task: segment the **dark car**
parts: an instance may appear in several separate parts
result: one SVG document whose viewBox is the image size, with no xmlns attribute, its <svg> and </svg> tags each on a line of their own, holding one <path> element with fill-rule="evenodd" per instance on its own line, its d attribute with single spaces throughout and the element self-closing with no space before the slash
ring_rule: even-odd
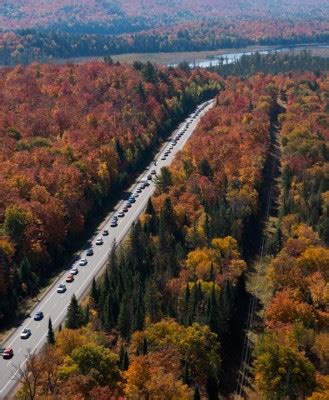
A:
<svg viewBox="0 0 329 400">
<path fill-rule="evenodd" d="M 147 177 L 148 180 L 152 180 L 152 175 L 150 173 Z"/>
<path fill-rule="evenodd" d="M 6 348 L 2 353 L 3 360 L 4 359 L 9 359 L 13 357 L 14 353 L 12 348 Z"/>
<path fill-rule="evenodd" d="M 133 197 L 130 197 L 128 200 L 129 203 L 135 203 L 136 201 L 137 200 Z"/>
<path fill-rule="evenodd" d="M 34 318 L 35 321 L 39 321 L 43 319 L 44 316 L 42 311 L 39 311 L 35 313 Z"/>
<path fill-rule="evenodd" d="M 92 248 L 91 248 L 87 250 L 86 255 L 88 256 L 92 256 L 94 253 Z"/>
<path fill-rule="evenodd" d="M 102 234 L 104 235 L 102 236 L 108 236 L 109 234 L 108 230 L 105 229 Z"/>
<path fill-rule="evenodd" d="M 132 207 L 132 204 L 129 202 L 128 201 L 125 205 L 125 207 L 130 208 Z"/>
</svg>

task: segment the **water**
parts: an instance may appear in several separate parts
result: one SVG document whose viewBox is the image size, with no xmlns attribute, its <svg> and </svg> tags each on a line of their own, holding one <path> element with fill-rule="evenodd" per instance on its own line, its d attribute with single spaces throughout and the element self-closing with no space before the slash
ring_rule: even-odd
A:
<svg viewBox="0 0 329 400">
<path fill-rule="evenodd" d="M 250 51 L 230 53 L 215 56 L 210 59 L 203 59 L 195 60 L 194 62 L 190 63 L 190 67 L 196 67 L 205 68 L 222 64 L 230 64 L 235 62 L 240 59 L 244 55 L 251 55 L 257 53 L 256 49 L 255 51 Z M 303 45 L 299 45 L 286 47 L 272 48 L 272 49 L 257 51 L 260 55 L 278 52 L 283 52 L 297 50 L 301 51 L 302 50 L 306 50 L 309 48 L 329 48 L 329 44 L 320 44 L 316 45 L 312 44 L 307 44 Z"/>
</svg>

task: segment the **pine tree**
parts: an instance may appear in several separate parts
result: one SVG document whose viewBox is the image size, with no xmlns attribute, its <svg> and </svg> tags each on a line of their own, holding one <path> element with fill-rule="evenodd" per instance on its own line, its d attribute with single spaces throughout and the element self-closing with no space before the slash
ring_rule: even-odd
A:
<svg viewBox="0 0 329 400">
<path fill-rule="evenodd" d="M 150 197 L 147 203 L 146 210 L 145 209 L 146 214 L 153 215 L 155 214 L 155 212 L 151 198 Z"/>
<path fill-rule="evenodd" d="M 75 294 L 74 293 L 69 304 L 65 324 L 67 328 L 72 329 L 77 329 L 81 327 L 84 323 L 84 318 L 83 311 L 76 298 Z"/>
<path fill-rule="evenodd" d="M 128 353 L 124 345 L 122 343 L 119 350 L 119 358 L 118 365 L 121 371 L 125 371 L 128 369 L 129 365 L 129 358 Z"/>
<path fill-rule="evenodd" d="M 95 305 L 99 304 L 98 303 L 99 297 L 99 292 L 96 282 L 95 278 L 93 278 L 91 292 L 91 297 L 93 300 Z"/>
<path fill-rule="evenodd" d="M 148 351 L 148 346 L 147 339 L 148 338 L 144 337 L 143 342 L 143 350 L 142 354 L 145 355 L 146 355 Z"/>
<path fill-rule="evenodd" d="M 120 333 L 123 338 L 128 339 L 130 335 L 131 323 L 131 316 L 130 303 L 127 298 L 128 297 L 124 296 L 121 302 L 120 306 L 120 310 L 118 318 L 118 328 Z"/>
<path fill-rule="evenodd" d="M 52 325 L 51 317 L 50 319 L 49 317 L 48 326 L 47 341 L 49 345 L 54 345 L 55 343 L 55 337 Z"/>
<path fill-rule="evenodd" d="M 143 330 L 144 324 L 144 314 L 143 303 L 141 295 L 141 293 L 138 297 L 138 299 L 136 309 L 133 316 L 133 320 L 131 328 L 131 332 L 139 331 Z"/>
<path fill-rule="evenodd" d="M 216 298 L 215 285 L 213 284 L 212 290 L 210 295 L 208 299 L 207 310 L 207 322 L 209 326 L 212 331 L 218 334 L 220 329 L 219 312 L 218 303 Z"/>
<path fill-rule="evenodd" d="M 159 321 L 162 315 L 161 310 L 161 306 L 159 298 L 159 291 L 156 283 L 154 279 L 152 279 L 147 282 L 144 296 L 145 310 L 146 315 L 147 315 L 152 323 L 157 322 Z"/>
</svg>

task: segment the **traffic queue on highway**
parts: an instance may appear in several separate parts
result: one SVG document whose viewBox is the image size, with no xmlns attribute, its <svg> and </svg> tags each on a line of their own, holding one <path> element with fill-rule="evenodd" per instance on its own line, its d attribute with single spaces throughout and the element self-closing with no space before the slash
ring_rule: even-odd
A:
<svg viewBox="0 0 329 400">
<path fill-rule="evenodd" d="M 186 132 L 188 128 L 193 121 L 201 112 L 206 107 L 212 102 L 209 101 L 200 105 L 174 137 L 159 156 L 146 167 L 146 173 L 143 179 L 140 180 L 135 189 L 126 200 L 122 200 L 120 209 L 114 213 L 108 225 L 104 227 L 100 236 L 97 237 L 94 241 L 94 246 L 102 246 L 111 229 L 117 227 L 125 216 L 128 213 L 132 210 L 137 199 L 145 188 L 149 187 L 151 182 L 156 182 L 157 174 L 156 167 L 159 166 L 159 160 L 164 161 L 170 155 L 174 148 Z M 78 267 L 72 267 L 65 278 L 65 284 L 63 281 L 57 286 L 56 291 L 59 295 L 65 293 L 67 289 L 66 285 L 71 283 L 78 279 L 79 270 Z M 93 244 L 85 250 L 84 254 L 77 263 L 79 267 L 87 267 L 88 261 L 94 254 Z M 4 359 L 10 359 L 14 357 L 14 350 L 11 346 L 7 348 L 0 348 L 0 355 Z M 32 334 L 32 329 L 28 328 L 24 328 L 21 332 L 20 337 L 23 340 L 28 340 Z M 38 310 L 33 317 L 34 321 L 40 321 L 45 317 L 50 318 L 52 315 L 44 315 L 43 310 Z"/>
</svg>

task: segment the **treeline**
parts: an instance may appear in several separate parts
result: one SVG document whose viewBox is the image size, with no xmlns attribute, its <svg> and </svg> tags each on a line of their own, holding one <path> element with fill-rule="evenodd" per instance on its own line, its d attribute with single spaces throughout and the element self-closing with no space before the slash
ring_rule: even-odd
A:
<svg viewBox="0 0 329 400">
<path fill-rule="evenodd" d="M 268 74 L 276 74 L 294 71 L 311 71 L 315 73 L 324 72 L 329 70 L 329 58 L 312 55 L 312 53 L 308 51 L 303 51 L 299 53 L 294 53 L 280 52 L 265 54 L 261 54 L 257 52 L 251 55 L 243 55 L 233 63 L 227 63 L 225 57 L 219 60 L 219 65 L 210 68 L 210 70 L 218 72 L 222 76 L 226 77 L 232 75 L 242 77 L 247 77 L 260 72 Z"/>
<path fill-rule="evenodd" d="M 26 68 L 4 69 L 0 71 L 0 241 L 0 326 L 10 323 L 24 298 L 35 295 L 50 275 L 64 263 L 84 231 L 87 222 L 95 215 L 99 215 L 127 184 L 130 177 L 143 166 L 147 158 L 173 127 L 201 101 L 214 95 L 220 86 L 219 76 L 206 71 L 183 71 L 179 69 L 155 68 L 152 64 L 116 65 L 95 62 L 83 65 L 34 65 Z"/>
<path fill-rule="evenodd" d="M 113 248 L 105 275 L 101 282 L 94 282 L 91 289 L 89 318 L 85 318 L 86 310 L 76 306 L 76 299 L 72 299 L 65 328 L 58 334 L 54 345 L 38 358 L 43 369 L 44 357 L 52 360 L 55 386 L 45 385 L 46 373 L 39 374 L 38 395 L 53 398 L 59 395 L 93 397 L 96 393 L 131 398 L 187 399 L 204 397 L 217 400 L 219 393 L 228 393 L 234 355 L 240 351 L 247 297 L 243 275 L 247 266 L 240 253 L 250 243 L 245 237 L 252 217 L 258 214 L 258 189 L 263 179 L 262 175 L 270 140 L 271 115 L 276 112 L 276 93 L 272 88 L 272 79 L 258 76 L 244 82 L 235 78 L 225 81 L 225 88 L 218 97 L 216 106 L 204 116 L 196 132 L 170 168 L 163 167 L 157 181 L 157 189 L 140 220 L 133 226 L 130 236 L 121 249 Z M 100 379 L 100 371 L 105 356 L 109 367 L 105 379 Z M 93 360 L 84 365 L 89 351 Z M 72 325 L 71 321 L 80 321 L 80 325 Z M 110 359 L 115 360 L 111 368 Z"/>
<path fill-rule="evenodd" d="M 292 45 L 302 43 L 324 43 L 329 41 L 329 35 L 326 27 L 321 25 L 317 29 L 312 25 L 306 34 L 298 24 L 296 28 L 287 29 L 287 34 L 283 34 L 285 23 L 278 31 L 278 26 L 274 25 L 269 29 L 265 29 L 261 23 L 254 25 L 249 20 L 248 24 L 244 22 L 228 25 L 209 23 L 200 24 L 196 23 L 170 28 L 166 30 L 162 29 L 113 36 L 101 34 L 75 34 L 59 31 L 22 30 L 15 33 L 11 32 L 0 33 L 0 64 L 5 65 L 26 64 L 36 61 L 49 61 L 55 59 L 96 56 L 104 56 L 128 53 L 145 53 L 194 51 L 215 50 L 222 48 L 239 48 L 251 45 Z"/>
<path fill-rule="evenodd" d="M 264 319 L 265 331 L 258 341 L 255 351 L 255 374 L 256 383 L 266 398 L 281 398 L 319 400 L 325 399 L 329 396 L 328 373 L 329 359 L 328 355 L 329 333 L 329 304 L 328 300 L 329 242 L 329 116 L 328 112 L 329 80 L 328 74 L 318 75 L 307 73 L 297 75 L 295 73 L 286 78 L 280 77 L 276 79 L 281 105 L 287 109 L 280 117 L 281 129 L 280 134 L 282 175 L 280 182 L 279 216 L 271 220 L 268 230 L 267 250 L 272 256 L 268 267 L 267 282 L 273 293 L 265 308 Z"/>
</svg>

